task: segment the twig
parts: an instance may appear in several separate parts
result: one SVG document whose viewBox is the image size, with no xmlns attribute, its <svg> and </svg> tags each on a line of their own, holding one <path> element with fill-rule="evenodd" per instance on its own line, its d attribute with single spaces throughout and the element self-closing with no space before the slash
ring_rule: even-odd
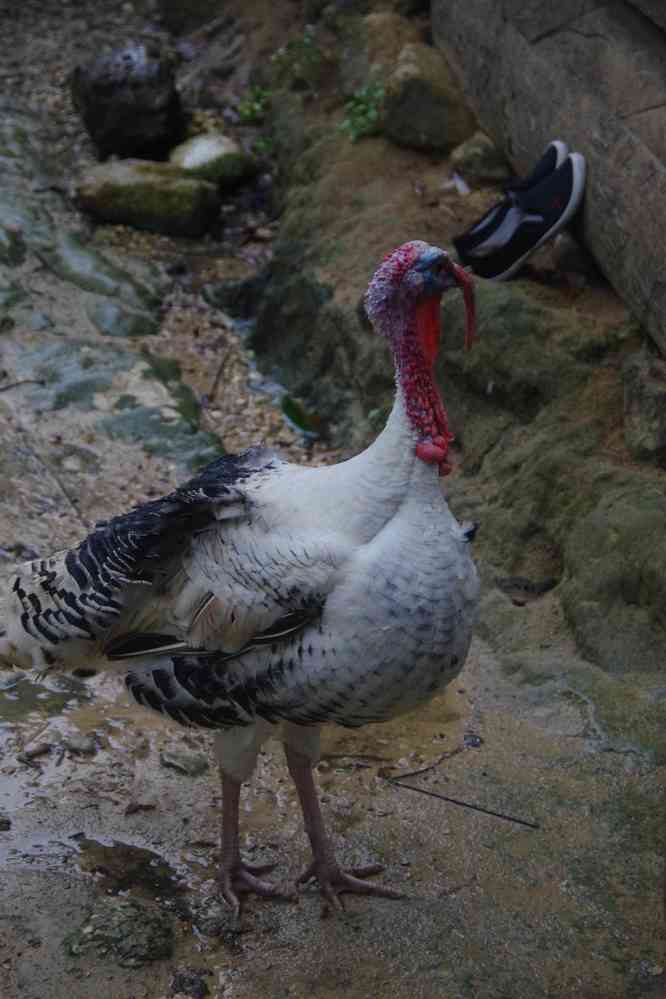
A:
<svg viewBox="0 0 666 999">
<path fill-rule="evenodd" d="M 206 397 L 208 406 L 210 406 L 216 397 L 223 373 L 230 356 L 230 351 L 226 351 L 223 355 L 221 359 L 210 390 Z"/>
<path fill-rule="evenodd" d="M 527 820 L 522 819 L 511 816 L 495 811 L 432 791 L 402 783 L 394 778 L 385 776 L 383 779 L 397 787 L 413 790 L 419 793 L 437 798 L 450 803 L 518 824 L 534 829 L 541 829 L 540 825 Z"/>
<path fill-rule="evenodd" d="M 379 775 L 391 780 L 401 780 L 408 777 L 417 776 L 428 772 L 439 766 L 444 760 L 449 759 L 465 751 L 465 747 L 461 745 L 452 750 L 443 753 L 430 764 L 423 768 L 409 772 L 399 774 L 389 777 L 383 773 Z"/>
<path fill-rule="evenodd" d="M 20 386 L 27 384 L 36 384 L 42 386 L 46 385 L 44 381 L 39 379 L 27 379 L 21 380 L 6 385 L 0 386 L 0 392 L 4 392 L 14 388 Z"/>
</svg>

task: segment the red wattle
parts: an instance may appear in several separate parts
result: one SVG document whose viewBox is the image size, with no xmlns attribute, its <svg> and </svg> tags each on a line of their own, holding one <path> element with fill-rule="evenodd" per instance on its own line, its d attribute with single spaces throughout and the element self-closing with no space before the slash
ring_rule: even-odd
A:
<svg viewBox="0 0 666 999">
<path fill-rule="evenodd" d="M 427 299 L 417 305 L 416 314 L 417 333 L 424 356 L 429 365 L 433 366 L 437 355 L 441 333 L 440 320 L 440 299 L 438 295 Z"/>
<path fill-rule="evenodd" d="M 446 450 L 429 442 L 422 442 L 416 445 L 416 456 L 428 464 L 439 464 L 445 460 L 446 456 Z"/>
</svg>

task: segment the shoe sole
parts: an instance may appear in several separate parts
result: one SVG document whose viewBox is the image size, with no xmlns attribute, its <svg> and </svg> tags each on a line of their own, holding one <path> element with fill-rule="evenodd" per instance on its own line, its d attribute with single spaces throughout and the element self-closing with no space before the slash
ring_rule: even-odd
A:
<svg viewBox="0 0 666 999">
<path fill-rule="evenodd" d="M 572 162 L 573 172 L 572 192 L 566 209 L 554 225 L 525 253 L 519 258 L 505 271 L 488 279 L 497 281 L 506 280 L 515 274 L 526 260 L 544 243 L 565 227 L 577 210 L 579 206 L 585 186 L 586 172 L 586 163 L 584 157 L 578 153 L 572 153 L 568 155 Z"/>
</svg>

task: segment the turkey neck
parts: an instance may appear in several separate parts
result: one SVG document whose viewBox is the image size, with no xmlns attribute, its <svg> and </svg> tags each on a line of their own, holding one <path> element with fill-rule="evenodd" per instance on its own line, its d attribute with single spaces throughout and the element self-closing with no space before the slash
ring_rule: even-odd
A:
<svg viewBox="0 0 666 999">
<path fill-rule="evenodd" d="M 348 529 L 362 539 L 372 536 L 392 518 L 406 501 L 442 508 L 445 504 L 436 464 L 427 464 L 416 456 L 415 450 L 420 435 L 409 412 L 415 406 L 406 395 L 400 368 L 396 358 L 396 390 L 392 409 L 384 428 L 372 444 L 360 454 L 336 466 L 316 469 L 322 488 L 320 499 L 323 508 L 330 505 L 330 515 L 334 521 L 342 517 Z M 423 377 L 440 398 L 422 357 Z"/>
</svg>

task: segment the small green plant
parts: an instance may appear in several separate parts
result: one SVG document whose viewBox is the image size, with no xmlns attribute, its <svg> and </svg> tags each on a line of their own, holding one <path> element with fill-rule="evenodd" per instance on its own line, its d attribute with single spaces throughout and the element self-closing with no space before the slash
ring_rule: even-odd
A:
<svg viewBox="0 0 666 999">
<path fill-rule="evenodd" d="M 274 140 L 271 136 L 263 135 L 259 135 L 255 140 L 252 146 L 252 151 L 258 156 L 264 158 L 269 158 L 273 156 L 275 152 L 275 144 Z"/>
<path fill-rule="evenodd" d="M 271 99 L 271 95 L 270 90 L 255 86 L 249 89 L 238 105 L 238 112 L 241 123 L 246 124 L 258 124 L 262 123 L 270 107 Z"/>
<path fill-rule="evenodd" d="M 307 25 L 301 38 L 292 39 L 274 53 L 271 60 L 278 84 L 315 92 L 320 82 L 325 60 L 317 42 L 315 30 L 312 26 Z"/>
<path fill-rule="evenodd" d="M 340 126 L 341 130 L 347 133 L 354 143 L 363 137 L 379 134 L 382 130 L 383 116 L 383 108 L 385 92 L 383 86 L 375 83 L 371 83 L 356 91 L 352 97 L 347 101 L 345 106 L 346 114 Z"/>
</svg>

